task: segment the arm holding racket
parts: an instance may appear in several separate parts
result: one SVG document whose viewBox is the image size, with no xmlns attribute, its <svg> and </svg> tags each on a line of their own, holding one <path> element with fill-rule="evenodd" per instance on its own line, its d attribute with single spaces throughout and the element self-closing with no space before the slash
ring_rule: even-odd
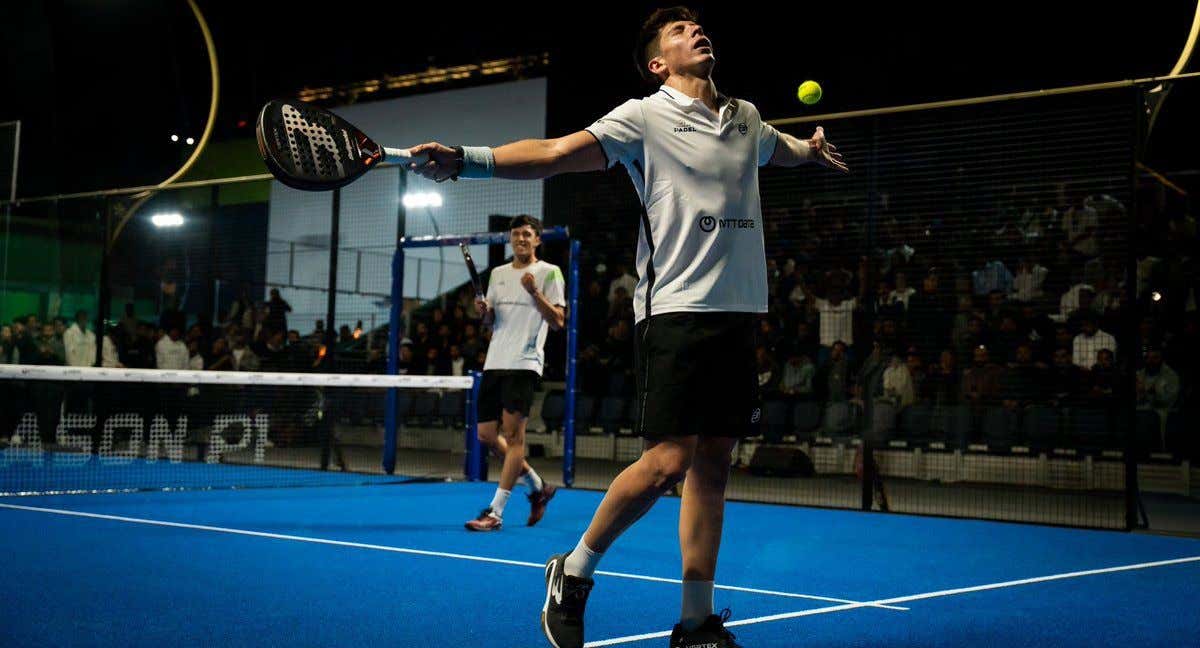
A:
<svg viewBox="0 0 1200 648">
<path fill-rule="evenodd" d="M 461 150 L 434 142 L 419 145 L 409 149 L 413 155 L 427 155 L 430 159 L 423 164 L 413 163 L 408 167 L 426 178 L 440 182 L 457 177 L 471 162 L 471 154 L 491 156 L 491 177 L 521 180 L 536 180 L 564 173 L 603 170 L 606 163 L 605 156 L 596 138 L 586 131 L 580 131 L 560 138 L 537 140 L 522 140 L 491 149 L 472 148 L 465 156 Z M 462 177 L 479 177 L 465 173 Z"/>
<path fill-rule="evenodd" d="M 490 326 L 494 321 L 495 313 L 490 307 L 487 301 L 481 296 L 477 296 L 475 302 L 476 309 L 481 314 L 481 324 L 485 326 Z"/>
</svg>

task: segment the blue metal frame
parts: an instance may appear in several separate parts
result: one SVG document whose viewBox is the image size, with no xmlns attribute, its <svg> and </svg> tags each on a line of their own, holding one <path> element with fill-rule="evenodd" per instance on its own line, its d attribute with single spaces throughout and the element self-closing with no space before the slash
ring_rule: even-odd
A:
<svg viewBox="0 0 1200 648">
<path fill-rule="evenodd" d="M 565 406 L 564 410 L 563 469 L 563 483 L 568 487 L 572 486 L 574 481 L 576 432 L 575 425 L 575 405 L 577 393 L 577 360 L 580 274 L 579 270 L 581 243 L 577 240 L 572 240 L 570 246 L 569 275 L 569 307 L 567 327 L 567 360 Z"/>
<path fill-rule="evenodd" d="M 570 241 L 567 338 L 567 377 L 564 431 L 564 454 L 563 481 L 566 486 L 573 486 L 575 457 L 575 423 L 574 419 L 577 377 L 576 364 L 579 312 L 579 270 L 581 243 L 570 239 L 569 229 L 565 227 L 552 227 L 544 230 L 541 237 L 543 242 Z M 387 369 L 389 375 L 397 375 L 399 366 L 400 328 L 403 302 L 404 270 L 404 251 L 408 248 L 427 248 L 459 244 L 476 245 L 508 244 L 509 240 L 508 232 L 486 232 L 474 234 L 409 237 L 401 237 L 393 256 L 388 354 Z M 484 463 L 487 459 L 476 437 L 476 407 L 481 374 L 474 374 L 474 385 L 468 398 L 465 437 L 467 452 L 464 468 L 465 478 L 474 481 L 482 479 Z M 398 393 L 396 389 L 388 389 L 385 422 L 383 469 L 388 474 L 394 474 L 396 456 L 398 421 L 397 411 Z"/>
<path fill-rule="evenodd" d="M 483 449 L 477 434 L 478 416 L 476 404 L 478 400 L 482 377 L 482 373 L 478 371 L 472 371 L 473 384 L 466 400 L 465 446 L 467 450 L 465 459 L 464 474 L 468 481 L 480 481 L 484 479 L 486 464 L 486 454 Z"/>
</svg>

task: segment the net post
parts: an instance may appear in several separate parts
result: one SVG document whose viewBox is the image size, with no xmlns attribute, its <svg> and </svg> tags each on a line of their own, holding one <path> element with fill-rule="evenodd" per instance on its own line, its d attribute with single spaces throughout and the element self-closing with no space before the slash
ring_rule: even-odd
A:
<svg viewBox="0 0 1200 648">
<path fill-rule="evenodd" d="M 111 200 L 106 196 L 102 202 L 101 212 L 102 226 L 101 257 L 100 261 L 95 330 L 96 342 L 96 351 L 92 366 L 103 367 L 103 351 L 106 332 L 106 321 L 110 314 L 111 291 L 110 284 L 111 265 L 109 240 L 111 236 L 112 224 L 111 213 L 112 209 Z"/>
<path fill-rule="evenodd" d="M 1138 238 L 1140 215 L 1138 193 L 1138 164 L 1142 157 L 1147 115 L 1145 91 L 1143 86 L 1135 85 L 1133 89 L 1134 99 L 1134 121 L 1130 141 L 1130 206 L 1128 219 L 1125 224 L 1128 228 L 1125 265 L 1125 328 L 1128 338 L 1120 341 L 1118 348 L 1128 349 L 1125 371 L 1125 409 L 1114 424 L 1123 426 L 1125 530 L 1130 531 L 1141 526 L 1138 463 L 1142 451 L 1137 432 L 1138 424 L 1136 377 L 1137 365 L 1135 334 L 1138 318 L 1137 251 L 1141 247 Z"/>
<path fill-rule="evenodd" d="M 471 375 L 473 383 L 466 399 L 465 433 L 465 441 L 466 453 L 464 471 L 465 478 L 469 481 L 481 481 L 483 477 L 483 465 L 486 459 L 477 435 L 477 403 L 481 384 L 482 372 L 472 370 Z"/>
<path fill-rule="evenodd" d="M 392 279 L 389 318 L 387 368 L 388 375 L 397 375 L 399 370 L 400 325 L 402 313 L 404 257 L 403 236 L 393 254 L 391 273 Z M 398 411 L 399 401 L 398 388 L 388 388 L 386 395 L 384 425 L 383 471 L 387 474 L 394 474 L 396 459 L 397 433 L 400 416 Z"/>
<path fill-rule="evenodd" d="M 568 487 L 573 486 L 575 469 L 575 414 L 577 375 L 577 355 L 578 337 L 580 262 L 581 241 L 571 239 L 569 263 L 569 304 L 567 336 L 567 366 L 563 434 L 563 484 Z"/>
</svg>

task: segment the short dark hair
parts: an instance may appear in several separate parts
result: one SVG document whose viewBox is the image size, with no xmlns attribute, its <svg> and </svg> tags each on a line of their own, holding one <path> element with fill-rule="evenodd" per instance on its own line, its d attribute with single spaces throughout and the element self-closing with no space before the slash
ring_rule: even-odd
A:
<svg viewBox="0 0 1200 648">
<path fill-rule="evenodd" d="M 659 54 L 658 45 L 661 29 L 672 22 L 685 21 L 698 22 L 698 14 L 691 9 L 683 6 L 656 9 L 646 20 L 639 31 L 634 53 L 634 59 L 640 76 L 649 83 L 657 83 L 661 80 L 651 73 L 647 67 L 650 60 Z"/>
<path fill-rule="evenodd" d="M 512 219 L 510 226 L 510 231 L 524 226 L 531 226 L 538 236 L 541 236 L 543 231 L 543 226 L 540 220 L 529 215 L 518 215 Z"/>
</svg>

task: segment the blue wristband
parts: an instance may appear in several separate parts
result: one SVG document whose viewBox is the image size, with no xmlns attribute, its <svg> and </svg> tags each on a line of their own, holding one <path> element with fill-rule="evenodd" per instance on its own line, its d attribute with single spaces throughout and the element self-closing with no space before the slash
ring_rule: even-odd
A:
<svg viewBox="0 0 1200 648">
<path fill-rule="evenodd" d="M 462 167 L 458 176 L 464 178 L 481 179 L 493 178 L 495 163 L 493 151 L 490 147 L 464 147 L 462 149 Z"/>
</svg>

